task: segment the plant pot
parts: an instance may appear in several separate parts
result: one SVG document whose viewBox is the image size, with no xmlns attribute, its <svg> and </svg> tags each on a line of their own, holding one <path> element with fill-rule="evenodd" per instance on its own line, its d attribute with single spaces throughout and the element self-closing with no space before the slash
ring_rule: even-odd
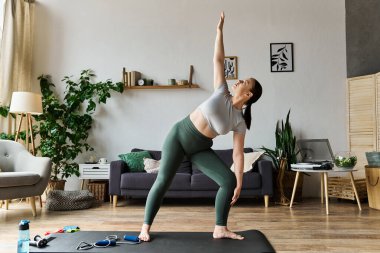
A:
<svg viewBox="0 0 380 253">
<path fill-rule="evenodd" d="M 283 178 L 282 183 L 282 189 L 283 195 L 282 197 L 281 190 L 278 184 L 276 184 L 276 186 L 274 190 L 274 199 L 275 203 L 278 203 L 284 205 L 289 205 L 292 194 L 293 189 L 296 175 L 296 172 L 288 170 L 284 170 Z M 295 202 L 299 202 L 302 201 L 302 197 L 303 177 L 303 173 L 300 173 L 298 181 L 294 199 Z M 279 178 L 280 174 L 278 170 L 277 169 L 274 173 L 275 178 L 277 183 Z M 284 197 L 285 197 L 288 201 L 284 201 Z"/>
<path fill-rule="evenodd" d="M 51 191 L 52 190 L 64 190 L 64 188 L 66 180 L 49 180 L 49 181 L 46 191 L 47 193 Z"/>
<path fill-rule="evenodd" d="M 296 176 L 297 172 L 289 170 L 286 170 L 284 174 L 283 185 L 283 189 L 285 197 L 290 200 L 292 197 L 294 182 L 296 180 Z M 298 176 L 298 181 L 295 195 L 294 196 L 294 201 L 297 202 L 301 202 L 302 200 L 302 195 L 303 177 L 303 173 L 300 173 L 299 178 Z M 279 203 L 281 199 L 280 189 L 277 186 L 274 190 L 274 201 Z M 275 172 L 275 178 L 279 177 L 278 176 L 278 172 Z"/>
</svg>

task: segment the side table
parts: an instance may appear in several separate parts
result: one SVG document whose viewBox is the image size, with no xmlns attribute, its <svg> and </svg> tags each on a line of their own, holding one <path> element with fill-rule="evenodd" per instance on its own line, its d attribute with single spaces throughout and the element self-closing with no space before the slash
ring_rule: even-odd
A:
<svg viewBox="0 0 380 253">
<path fill-rule="evenodd" d="M 361 207 L 360 201 L 355 185 L 353 174 L 352 172 L 356 171 L 358 170 L 352 169 L 344 169 L 322 170 L 302 169 L 296 168 L 292 168 L 292 172 L 293 171 L 297 172 L 294 185 L 290 204 L 290 208 L 292 208 L 292 206 L 296 189 L 297 185 L 298 178 L 300 173 L 304 172 L 311 173 L 320 173 L 321 179 L 321 203 L 323 203 L 323 197 L 325 197 L 326 209 L 326 214 L 329 214 L 328 197 L 328 173 L 330 172 L 349 173 L 350 178 L 357 202 L 359 210 L 362 210 Z"/>
<path fill-rule="evenodd" d="M 109 180 L 110 163 L 105 164 L 101 164 L 97 163 L 98 164 L 79 164 L 80 175 L 79 178 L 81 181 L 81 189 L 85 188 L 84 187 L 84 181 L 87 180 Z M 110 203 L 112 203 L 112 199 L 110 195 Z"/>
</svg>

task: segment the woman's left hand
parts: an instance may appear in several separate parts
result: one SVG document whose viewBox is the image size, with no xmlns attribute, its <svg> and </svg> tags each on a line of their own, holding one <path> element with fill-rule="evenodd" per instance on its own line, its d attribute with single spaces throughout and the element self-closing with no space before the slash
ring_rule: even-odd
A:
<svg viewBox="0 0 380 253">
<path fill-rule="evenodd" d="M 240 195 L 241 189 L 241 187 L 236 187 L 234 191 L 234 194 L 232 198 L 231 205 L 231 206 L 235 204 L 238 199 Z"/>
<path fill-rule="evenodd" d="M 221 12 L 220 19 L 218 24 L 217 29 L 221 31 L 223 30 L 224 20 L 225 16 L 224 12 Z"/>
</svg>

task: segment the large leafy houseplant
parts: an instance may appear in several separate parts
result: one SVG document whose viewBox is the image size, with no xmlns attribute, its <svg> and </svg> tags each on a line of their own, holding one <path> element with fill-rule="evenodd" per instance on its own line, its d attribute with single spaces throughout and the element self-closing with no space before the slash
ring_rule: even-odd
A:
<svg viewBox="0 0 380 253">
<path fill-rule="evenodd" d="M 296 151 L 296 138 L 293 134 L 292 128 L 290 122 L 289 123 L 290 109 L 287 114 L 285 124 L 284 124 L 283 120 L 277 122 L 275 131 L 276 145 L 274 149 L 263 147 L 262 148 L 265 152 L 265 154 L 269 156 L 272 160 L 277 171 L 280 167 L 280 163 L 281 159 L 286 159 L 287 163 L 287 169 L 290 170 L 290 164 L 297 162 L 297 155 L 299 151 Z"/>
<path fill-rule="evenodd" d="M 78 81 L 73 81 L 71 77 L 65 76 L 62 81 L 67 84 L 62 103 L 52 89 L 56 86 L 52 82 L 50 76 L 42 75 L 39 78 L 42 96 L 43 110 L 43 114 L 36 118 L 40 123 L 39 133 L 41 138 L 40 149 L 42 156 L 50 157 L 52 161 L 52 180 L 64 179 L 74 175 L 79 176 L 79 167 L 75 160 L 79 154 L 85 151 L 93 150 L 87 141 L 93 121 L 92 115 L 95 111 L 98 104 L 106 103 L 107 99 L 111 97 L 111 91 L 122 93 L 124 89 L 124 85 L 120 82 L 114 84 L 110 79 L 103 82 L 92 82 L 95 76 L 91 70 L 83 70 L 80 75 Z"/>
</svg>

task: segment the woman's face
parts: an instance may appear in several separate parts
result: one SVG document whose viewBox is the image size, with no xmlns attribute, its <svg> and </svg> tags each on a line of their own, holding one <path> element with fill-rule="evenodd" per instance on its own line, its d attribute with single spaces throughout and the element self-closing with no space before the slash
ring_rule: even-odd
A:
<svg viewBox="0 0 380 253">
<path fill-rule="evenodd" d="M 251 92 L 254 86 L 254 80 L 253 78 L 249 78 L 244 80 L 238 80 L 232 87 L 233 92 L 234 90 L 235 95 L 240 95 L 248 93 L 252 93 Z"/>
</svg>

